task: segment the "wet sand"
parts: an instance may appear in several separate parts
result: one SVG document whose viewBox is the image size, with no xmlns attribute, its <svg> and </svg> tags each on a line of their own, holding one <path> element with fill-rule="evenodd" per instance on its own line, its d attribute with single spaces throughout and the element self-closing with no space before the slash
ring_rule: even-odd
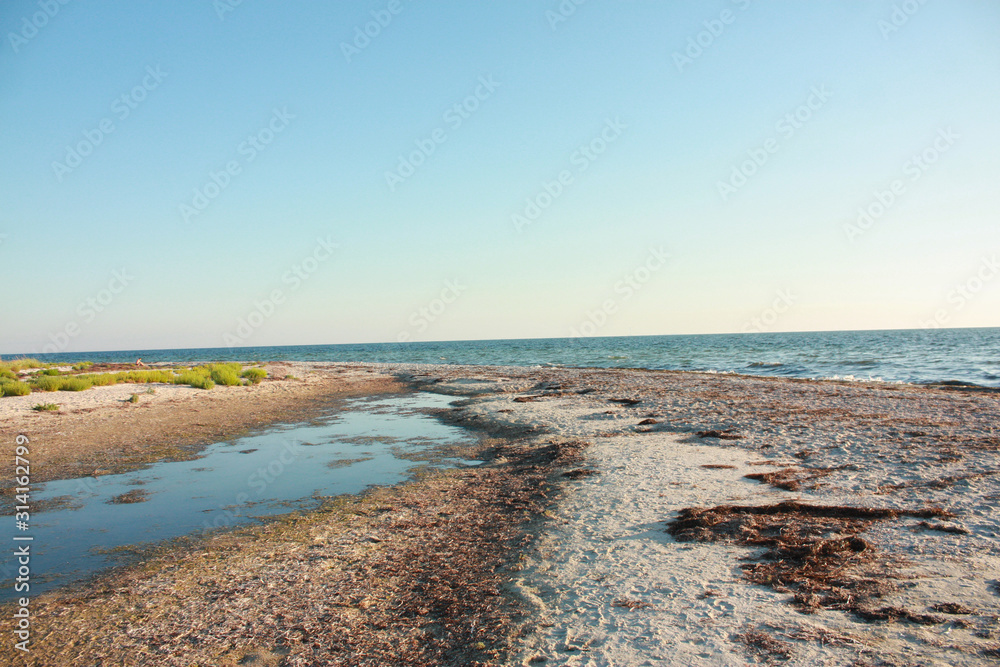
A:
<svg viewBox="0 0 1000 667">
<path fill-rule="evenodd" d="M 196 457 L 199 450 L 208 444 L 244 435 L 277 422 L 302 422 L 322 414 L 343 398 L 403 391 L 406 387 L 394 378 L 347 366 L 328 371 L 316 366 L 278 362 L 266 365 L 270 378 L 257 385 L 227 387 L 218 385 L 209 391 L 179 385 L 148 384 L 125 384 L 93 388 L 80 392 L 35 392 L 28 396 L 0 398 L 0 442 L 12 450 L 15 437 L 22 432 L 32 442 L 33 482 L 125 472 L 160 460 L 182 460 Z M 50 402 L 61 405 L 59 412 L 34 412 L 30 406 Z M 0 480 L 0 493 L 10 493 L 11 479 Z M 139 393 L 139 403 L 127 402 L 132 393 Z M 152 395 L 144 393 L 147 388 L 156 390 Z"/>
<path fill-rule="evenodd" d="M 732 665 L 780 661 L 789 664 L 996 664 L 1000 648 L 1000 394 L 953 389 L 648 371 L 400 365 L 323 364 L 315 367 L 324 378 L 366 376 L 455 395 L 461 402 L 441 417 L 470 427 L 484 438 L 475 454 L 489 461 L 484 466 L 430 474 L 415 482 L 336 502 L 324 510 L 170 549 L 160 556 L 75 591 L 58 591 L 32 600 L 36 643 L 26 664 L 339 664 L 412 664 Z M 869 508 L 879 519 L 816 519 L 780 503 L 795 500 L 802 506 Z M 201 404 L 217 424 L 240 425 L 239 396 L 231 402 Z M 667 532 L 694 508 L 715 508 L 695 530 Z M 3 427 L 31 433 L 32 425 L 3 423 Z M 51 458 L 72 471 L 72 455 Z M 9 634 L 9 614 L 2 615 L 0 633 Z M 159 446 L 155 437 L 134 448 Z M 5 645 L 4 656 L 24 662 Z"/>
</svg>

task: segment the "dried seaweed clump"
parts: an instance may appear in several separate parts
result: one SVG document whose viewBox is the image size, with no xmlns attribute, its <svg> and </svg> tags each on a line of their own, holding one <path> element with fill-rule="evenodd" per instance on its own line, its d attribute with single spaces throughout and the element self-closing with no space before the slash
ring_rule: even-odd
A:
<svg viewBox="0 0 1000 667">
<path fill-rule="evenodd" d="M 802 487 L 803 483 L 812 481 L 829 475 L 833 469 L 825 468 L 812 468 L 806 469 L 790 467 L 771 472 L 746 474 L 744 478 L 756 480 L 782 490 L 797 491 Z"/>
<path fill-rule="evenodd" d="M 745 645 L 750 652 L 769 663 L 777 661 L 786 661 L 792 657 L 792 647 L 787 643 L 779 640 L 759 630 L 753 629 L 748 629 L 734 637 Z"/>
<path fill-rule="evenodd" d="M 891 509 L 812 505 L 790 501 L 767 506 L 746 506 L 724 505 L 708 508 L 685 508 L 666 530 L 680 541 L 720 541 L 766 549 L 756 559 L 743 565 L 744 574 L 752 583 L 766 585 L 780 592 L 794 594 L 794 603 L 804 612 L 825 608 L 847 611 L 867 620 L 908 620 L 920 623 L 940 622 L 938 618 L 889 607 L 877 607 L 877 600 L 898 589 L 894 581 L 896 575 L 893 561 L 859 535 L 877 521 L 898 519 L 902 516 L 914 516 L 924 518 L 950 516 L 946 511 L 936 508 L 904 512 Z"/>
</svg>

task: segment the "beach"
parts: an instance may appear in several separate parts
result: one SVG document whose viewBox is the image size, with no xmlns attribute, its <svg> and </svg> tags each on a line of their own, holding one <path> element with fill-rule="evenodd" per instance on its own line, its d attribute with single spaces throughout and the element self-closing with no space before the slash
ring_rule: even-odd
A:
<svg viewBox="0 0 1000 667">
<path fill-rule="evenodd" d="M 123 386 L 95 387 L 63 401 L 60 414 L 30 413 L 37 396 L 0 398 L 0 436 L 11 451 L 17 433 L 31 438 L 36 482 L 145 466 L 156 460 L 195 457 L 206 443 L 285 421 L 306 420 L 329 409 L 343 396 L 427 390 L 456 398 L 438 417 L 477 436 L 463 456 L 483 465 L 428 471 L 405 483 L 329 500 L 322 508 L 169 546 L 106 576 L 32 599 L 32 651 L 21 655 L 5 642 L 3 657 L 25 664 L 232 664 L 733 665 L 780 662 L 787 664 L 980 665 L 1000 660 L 1000 393 L 983 388 L 811 380 L 670 371 L 407 364 L 297 363 L 286 368 L 267 364 L 271 379 L 249 387 L 167 388 L 126 406 Z M 3 614 L 0 632 L 10 636 L 11 614 Z"/>
</svg>

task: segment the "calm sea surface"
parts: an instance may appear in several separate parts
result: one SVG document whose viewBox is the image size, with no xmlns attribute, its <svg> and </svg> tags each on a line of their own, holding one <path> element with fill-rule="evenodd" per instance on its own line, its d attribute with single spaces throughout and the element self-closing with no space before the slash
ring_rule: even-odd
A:
<svg viewBox="0 0 1000 667">
<path fill-rule="evenodd" d="M 31 355 L 48 361 L 79 360 L 130 362 L 141 356 L 146 362 L 200 362 L 218 360 L 280 360 L 403 363 L 430 363 L 536 366 L 623 367 L 703 371 L 806 378 L 831 378 L 916 383 L 959 382 L 1000 388 L 1000 328 L 867 331 L 612 337 L 329 345 L 153 350 Z"/>
</svg>

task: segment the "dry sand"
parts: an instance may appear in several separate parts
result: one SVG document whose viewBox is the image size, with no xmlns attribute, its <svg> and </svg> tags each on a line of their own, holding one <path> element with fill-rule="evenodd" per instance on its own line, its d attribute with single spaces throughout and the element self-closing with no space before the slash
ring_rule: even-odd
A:
<svg viewBox="0 0 1000 667">
<path fill-rule="evenodd" d="M 465 411 L 473 421 L 495 419 L 593 442 L 584 455 L 595 473 L 572 482 L 513 588 L 535 602 L 540 618 L 515 664 L 621 665 L 740 665 L 755 661 L 800 664 L 965 665 L 994 664 L 1000 656 L 1000 596 L 996 583 L 1000 568 L 1000 393 L 964 392 L 893 385 L 814 382 L 680 373 L 471 368 L 445 372 L 445 379 L 471 375 L 496 381 L 503 394 L 485 394 Z M 894 609 L 931 617 L 929 624 L 865 621 L 850 613 L 819 608 L 803 614 L 791 604 L 792 592 L 748 583 L 740 565 L 761 551 L 720 543 L 677 542 L 663 530 L 682 508 L 730 504 L 766 505 L 791 499 L 815 504 L 922 510 L 938 506 L 956 515 L 948 522 L 906 518 L 876 523 L 862 536 L 887 558 L 875 565 L 874 580 L 898 581 L 899 589 L 872 603 L 872 609 Z M 775 480 L 797 490 L 779 489 L 743 476 L 768 471 L 785 473 Z M 733 439 L 696 436 L 712 430 Z M 936 608 L 972 612 L 952 615 Z M 638 400 L 634 406 L 615 399 Z"/>
<path fill-rule="evenodd" d="M 1000 512 L 1000 393 L 868 383 L 839 383 L 647 371 L 396 365 L 329 364 L 314 367 L 322 375 L 411 380 L 427 389 L 465 398 L 445 417 L 487 433 L 518 438 L 519 445 L 475 472 L 508 491 L 500 505 L 463 506 L 458 517 L 435 521 L 482 480 L 445 477 L 385 492 L 386 511 L 347 527 L 318 514 L 307 519 L 307 538 L 246 530 L 228 539 L 241 556 L 209 543 L 129 571 L 126 584 L 104 583 L 98 594 L 44 596 L 39 613 L 52 643 L 74 636 L 81 664 L 120 664 L 92 660 L 130 645 L 131 664 L 187 664 L 207 658 L 206 647 L 227 646 L 226 664 L 256 656 L 265 664 L 325 664 L 330 654 L 271 612 L 267 599 L 239 586 L 209 591 L 183 582 L 222 580 L 254 581 L 267 572 L 288 571 L 282 587 L 297 599 L 295 615 L 310 607 L 321 620 L 339 608 L 337 619 L 370 639 L 369 656 L 346 658 L 344 664 L 393 664 L 391 648 L 434 636 L 436 664 L 728 665 L 751 663 L 893 665 L 982 665 L 1000 660 Z M 704 530 L 705 541 L 678 541 L 665 530 L 684 508 L 726 505 L 763 506 L 794 499 L 813 505 L 895 509 L 901 512 L 950 513 L 933 519 L 902 515 L 871 522 L 843 522 L 813 538 L 815 544 L 860 544 L 858 553 L 814 562 L 836 565 L 838 584 L 853 595 L 852 583 L 883 582 L 880 594 L 833 604 L 836 595 L 804 595 L 809 604 L 793 605 L 798 583 L 753 584 L 749 573 L 776 565 L 760 558 L 764 550 L 740 545 L 756 534 L 745 520 L 733 534 Z M 422 544 L 463 534 L 461 550 L 432 549 L 443 572 L 469 571 L 468 556 L 500 534 L 508 551 L 489 551 L 490 570 L 448 580 L 449 594 L 480 601 L 465 611 L 465 627 L 433 611 L 443 589 L 426 586 L 428 570 L 387 565 L 355 547 L 371 533 L 378 544 L 402 531 L 410 541 L 392 547 L 419 553 Z M 409 615 L 396 636 L 378 629 L 391 620 L 392 608 L 350 598 L 346 567 L 360 568 L 374 591 L 408 589 L 408 601 L 429 612 L 415 622 Z M 348 562 L 318 568 L 303 550 L 277 548 L 288 541 L 312 544 L 322 553 L 350 545 Z M 527 465 L 527 452 L 561 446 L 572 442 L 582 460 Z M 221 618 L 238 608 L 239 628 L 181 627 L 192 616 Z M 507 592 L 503 614 L 491 617 L 480 591 L 498 581 Z M 482 647 L 468 629 L 487 617 L 507 628 L 506 642 L 487 632 Z M 141 602 L 132 590 L 156 590 L 156 612 L 132 618 L 125 612 Z M 484 511 L 506 520 L 474 530 L 468 528 Z M 531 479 L 542 495 L 528 498 L 518 480 Z M 212 405 L 211 414 L 225 414 L 237 401 Z M 518 608 L 527 615 L 519 632 L 514 629 Z M 865 620 L 865 611 L 881 613 L 888 620 Z M 18 419 L 3 428 L 31 429 Z M 760 482 L 745 476 L 775 472 Z M 392 498 L 421 498 L 401 506 Z"/>
</svg>

